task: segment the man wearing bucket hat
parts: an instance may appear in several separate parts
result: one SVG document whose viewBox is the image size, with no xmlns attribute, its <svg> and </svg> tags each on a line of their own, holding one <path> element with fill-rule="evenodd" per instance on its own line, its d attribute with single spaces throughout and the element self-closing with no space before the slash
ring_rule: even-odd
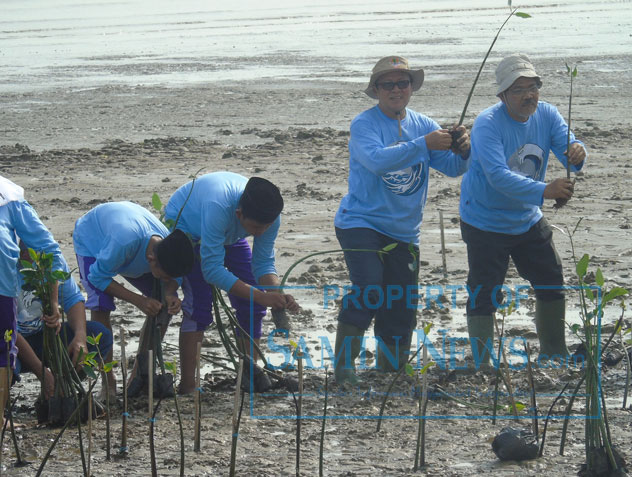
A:
<svg viewBox="0 0 632 477">
<path fill-rule="evenodd" d="M 573 192 L 573 183 L 565 177 L 544 183 L 550 149 L 565 166 L 568 159 L 575 172 L 581 168 L 587 155 L 582 143 L 570 133 L 570 147 L 567 152 L 567 124 L 554 106 L 539 100 L 539 90 L 543 83 L 529 59 L 525 54 L 514 54 L 502 59 L 496 70 L 498 103 L 479 114 L 472 129 L 472 163 L 462 182 L 460 205 L 462 237 L 467 246 L 469 270 L 467 284 L 472 293 L 467 305 L 467 322 L 475 366 L 489 362 L 493 331 L 493 313 L 503 300 L 501 290 L 511 257 L 520 275 L 531 283 L 536 293 L 536 327 L 540 343 L 540 359 L 556 355 L 564 357 L 568 354 L 565 342 L 564 323 L 565 306 L 562 265 L 552 240 L 552 231 L 540 209 L 545 199 L 569 199 Z"/>
<path fill-rule="evenodd" d="M 397 56 L 390 56 L 380 59 L 374 67 L 365 93 L 379 103 L 359 115 L 351 122 L 349 176 L 349 191 L 342 201 L 335 217 L 336 236 L 345 252 L 345 258 L 353 286 L 343 300 L 338 319 L 335 350 L 335 375 L 337 382 L 357 382 L 354 363 L 362 348 L 363 336 L 375 316 L 375 333 L 378 345 L 377 367 L 383 370 L 395 370 L 407 360 L 416 319 L 416 306 L 420 227 L 427 195 L 429 168 L 434 168 L 449 176 L 455 177 L 465 172 L 469 163 L 469 137 L 462 125 L 458 130 L 461 134 L 455 150 L 451 151 L 452 135 L 428 117 L 407 108 L 412 93 L 422 88 L 424 77 L 423 69 L 411 69 L 407 59 Z M 380 250 L 389 245 L 388 253 L 349 251 L 350 249 Z"/>
<path fill-rule="evenodd" d="M 191 272 L 184 277 L 182 286 L 184 294 L 183 309 L 184 316 L 180 330 L 181 394 L 195 391 L 195 364 L 197 344 L 202 341 L 204 332 L 213 320 L 213 286 L 226 291 L 241 328 L 258 344 L 262 333 L 262 321 L 267 309 L 297 311 L 299 307 L 291 295 L 278 292 L 280 282 L 275 267 L 274 243 L 280 226 L 280 216 L 284 203 L 279 189 L 268 180 L 258 177 L 247 178 L 231 172 L 214 172 L 202 176 L 180 187 L 171 197 L 165 209 L 166 218 L 174 221 L 176 228 L 190 235 L 197 244 L 195 253 L 200 255 Z M 270 388 L 271 384 L 267 376 L 258 366 L 254 365 L 252 380 L 249 374 L 241 380 L 247 389 L 252 382 L 255 391 L 262 392 Z M 238 329 L 239 346 L 246 354 L 250 354 L 250 340 Z M 254 237 L 252 251 L 246 239 L 249 235 Z M 251 358 L 256 362 L 258 356 L 255 348 Z M 251 373 L 248 363 L 244 368 L 244 373 Z"/>
</svg>

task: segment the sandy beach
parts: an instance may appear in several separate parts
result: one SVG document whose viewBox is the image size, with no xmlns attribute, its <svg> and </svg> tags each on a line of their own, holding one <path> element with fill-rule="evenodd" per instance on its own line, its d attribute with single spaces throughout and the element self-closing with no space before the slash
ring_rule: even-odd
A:
<svg viewBox="0 0 632 477">
<path fill-rule="evenodd" d="M 349 122 L 355 115 L 374 104 L 362 91 L 368 72 L 357 66 L 336 76 L 334 67 L 325 79 L 295 78 L 240 79 L 238 67 L 232 80 L 173 85 L 120 83 L 3 90 L 0 99 L 0 173 L 24 187 L 26 197 L 56 238 L 72 268 L 76 265 L 71 234 L 76 219 L 95 205 L 107 201 L 132 200 L 150 209 L 152 193 L 158 193 L 163 201 L 195 174 L 223 170 L 266 177 L 279 186 L 286 203 L 277 245 L 277 267 L 280 274 L 309 253 L 339 248 L 333 230 L 333 217 L 347 186 Z M 544 456 L 533 461 L 501 463 L 491 451 L 491 441 L 503 426 L 512 424 L 508 408 L 500 412 L 504 418 L 493 426 L 489 412 L 447 399 L 430 401 L 426 454 L 427 465 L 421 472 L 412 472 L 417 432 L 417 402 L 410 377 L 398 384 L 386 408 L 387 419 L 379 433 L 374 432 L 381 398 L 391 379 L 367 369 L 361 389 L 331 389 L 324 447 L 325 475 L 348 476 L 391 475 L 473 476 L 478 474 L 574 476 L 583 462 L 584 439 L 582 418 L 571 420 L 565 456 L 558 453 L 562 421 L 556 418 L 549 425 Z M 568 81 L 565 62 L 579 66 L 573 105 L 573 129 L 589 150 L 588 164 L 577 177 L 576 192 L 567 207 L 556 211 L 548 201 L 542 211 L 556 228 L 554 238 L 568 285 L 577 284 L 568 232 L 582 219 L 573 236 L 577 255 L 590 254 L 592 272 L 601 267 L 607 286 L 632 287 L 631 202 L 632 179 L 630 122 L 630 73 L 632 58 L 629 54 L 561 55 L 549 52 L 533 60 L 544 81 L 540 99 L 556 105 L 565 117 L 568 109 Z M 325 306 L 323 286 L 349 284 L 341 253 L 317 256 L 297 266 L 288 282 L 304 311 L 293 317 L 291 340 L 305 340 L 315 367 L 306 371 L 301 438 L 301 475 L 317 475 L 326 362 L 321 359 L 324 337 L 333 343 L 337 311 L 334 305 Z M 207 330 L 204 345 L 205 365 L 201 453 L 193 452 L 193 397 L 181 397 L 186 439 L 186 476 L 228 475 L 235 374 L 216 363 L 227 356 L 214 329 Z M 246 399 L 239 435 L 236 475 L 253 476 L 295 475 L 296 413 L 291 395 L 278 392 Z M 433 171 L 422 229 L 420 285 L 464 285 L 467 273 L 467 259 L 458 224 L 459 179 L 449 179 Z M 453 60 L 426 66 L 426 83 L 408 105 L 447 126 L 457 121 L 478 65 L 456 51 Z M 32 464 L 19 470 L 10 466 L 16 454 L 5 436 L 2 462 L 4 475 L 33 475 L 56 430 L 37 426 L 33 406 L 39 387 L 33 375 L 27 375 L 11 392 L 19 396 L 15 411 L 21 450 Z M 146 398 L 132 403 L 128 457 L 105 461 L 105 421 L 95 423 L 92 475 L 143 476 L 150 473 Z M 621 409 L 625 371 L 623 364 L 603 370 L 603 384 L 613 438 L 629 461 L 632 430 L 630 409 Z M 173 400 L 163 401 L 156 423 L 157 475 L 179 475 L 179 444 Z M 487 405 L 494 378 L 484 374 L 435 369 L 430 373 L 430 381 L 474 404 Z M 455 306 L 440 309 L 434 304 L 419 311 L 418 321 L 435 323 L 434 346 L 442 348 L 442 336 L 465 337 L 464 296 L 457 293 Z M 82 475 L 75 429 L 66 433 L 42 475 Z M 566 382 L 578 380 L 577 370 L 536 370 L 540 412 L 544 413 Z M 506 47 L 501 47 L 488 61 L 464 121 L 469 129 L 477 113 L 494 102 L 493 70 Z M 537 349 L 531 297 L 506 323 L 510 336 L 526 336 L 533 349 Z M 129 347 L 133 352 L 144 316 L 130 305 L 120 303 L 113 315 L 116 342 L 121 325 L 131 334 Z M 439 210 L 443 213 L 446 230 L 447 279 L 442 275 L 439 233 Z M 179 316 L 174 318 L 166 339 L 167 359 L 176 359 Z M 113 449 L 116 454 L 120 441 L 121 395 L 113 409 Z M 621 312 L 614 304 L 603 317 L 605 337 Z M 568 295 L 569 323 L 578 323 L 578 295 Z M 528 392 L 525 371 L 515 371 L 512 378 L 518 392 Z M 551 157 L 547 180 L 565 175 L 562 166 Z M 274 363 L 284 358 L 282 353 L 265 343 L 263 350 Z M 506 282 L 511 286 L 523 283 L 512 268 Z M 569 330 L 566 337 L 573 350 L 579 342 Z M 287 346 L 287 339 L 271 338 L 275 346 Z M 405 44 L 389 46 L 405 55 Z M 573 411 L 579 416 L 583 408 L 578 399 Z M 272 322 L 265 320 L 264 335 L 272 330 Z M 563 403 L 554 412 L 562 414 Z"/>
</svg>

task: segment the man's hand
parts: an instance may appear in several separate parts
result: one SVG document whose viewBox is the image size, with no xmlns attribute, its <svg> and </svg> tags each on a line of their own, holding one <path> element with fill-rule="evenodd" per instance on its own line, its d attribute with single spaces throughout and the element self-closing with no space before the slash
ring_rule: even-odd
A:
<svg viewBox="0 0 632 477">
<path fill-rule="evenodd" d="M 54 397 L 55 384 L 55 380 L 53 375 L 49 368 L 45 368 L 44 375 L 45 375 L 44 386 L 44 393 L 45 399 L 49 399 Z"/>
<path fill-rule="evenodd" d="M 566 156 L 567 155 L 569 163 L 576 166 L 580 164 L 585 160 L 586 156 L 586 150 L 581 144 L 577 143 L 570 144 L 569 151 L 564 152 Z"/>
<path fill-rule="evenodd" d="M 167 306 L 167 310 L 170 315 L 175 315 L 179 313 L 181 309 L 181 301 L 177 295 L 165 295 L 165 299 Z"/>
<path fill-rule="evenodd" d="M 255 301 L 261 305 L 273 309 L 287 309 L 293 313 L 297 312 L 300 308 L 292 295 L 284 294 L 272 290 L 261 292 L 261 293 Z"/>
<path fill-rule="evenodd" d="M 81 349 L 83 349 L 84 357 L 87 352 L 87 346 L 86 337 L 84 336 L 75 335 L 73 339 L 69 344 L 67 350 L 70 357 L 76 368 L 80 369 L 83 364 L 78 362 L 79 357 L 81 353 Z"/>
<path fill-rule="evenodd" d="M 137 306 L 142 312 L 149 316 L 156 316 L 160 311 L 162 307 L 162 303 L 155 299 L 143 296 L 141 296 L 139 302 Z"/>
<path fill-rule="evenodd" d="M 54 328 L 57 334 L 59 333 L 61 326 L 61 316 L 58 307 L 53 308 L 53 312 L 50 316 L 48 315 L 42 315 L 42 319 L 47 327 Z"/>
<path fill-rule="evenodd" d="M 451 148 L 452 140 L 452 136 L 447 129 L 438 129 L 424 136 L 425 137 L 426 145 L 429 150 L 448 150 Z"/>
<path fill-rule="evenodd" d="M 573 196 L 574 185 L 572 180 L 565 178 L 559 178 L 546 185 L 543 195 L 545 199 L 569 199 Z"/>
<path fill-rule="evenodd" d="M 470 152 L 470 138 L 466 128 L 462 125 L 458 126 L 457 128 L 456 124 L 450 132 L 450 133 L 458 138 L 451 144 L 451 149 L 453 153 L 467 158 Z"/>
</svg>

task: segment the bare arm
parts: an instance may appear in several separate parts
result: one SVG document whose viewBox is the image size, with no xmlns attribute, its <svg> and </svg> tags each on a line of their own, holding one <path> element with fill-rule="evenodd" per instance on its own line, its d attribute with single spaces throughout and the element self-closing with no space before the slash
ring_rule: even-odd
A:
<svg viewBox="0 0 632 477">
<path fill-rule="evenodd" d="M 144 313 L 150 316 L 158 314 L 162 306 L 161 302 L 152 298 L 146 297 L 127 289 L 116 281 L 112 280 L 111 282 L 104 291 L 113 297 L 118 298 L 132 304 L 138 308 Z"/>
</svg>

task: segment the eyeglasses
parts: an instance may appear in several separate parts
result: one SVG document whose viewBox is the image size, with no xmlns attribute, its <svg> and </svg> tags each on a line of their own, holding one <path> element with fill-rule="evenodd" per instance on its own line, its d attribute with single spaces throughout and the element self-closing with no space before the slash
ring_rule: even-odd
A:
<svg viewBox="0 0 632 477">
<path fill-rule="evenodd" d="M 538 92 L 540 88 L 540 86 L 536 84 L 535 84 L 530 87 L 526 88 L 513 88 L 508 90 L 509 93 L 514 96 L 524 96 L 527 94 L 533 94 Z"/>
<path fill-rule="evenodd" d="M 402 90 L 407 88 L 410 86 L 411 82 L 410 80 L 402 80 L 394 82 L 390 81 L 380 83 L 376 83 L 376 87 L 380 87 L 385 90 L 388 91 L 392 91 L 396 85 L 400 90 Z"/>
</svg>

